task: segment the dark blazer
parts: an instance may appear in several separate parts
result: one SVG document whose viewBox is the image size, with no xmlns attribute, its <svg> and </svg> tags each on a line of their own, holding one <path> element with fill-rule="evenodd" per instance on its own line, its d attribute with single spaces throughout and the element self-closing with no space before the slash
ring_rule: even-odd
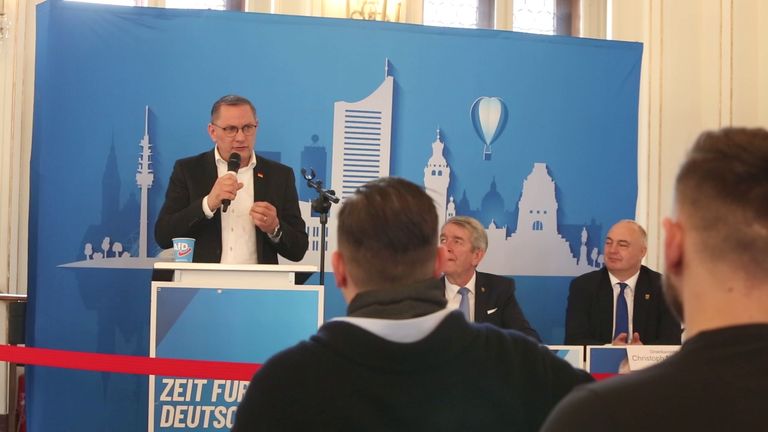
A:
<svg viewBox="0 0 768 432">
<path fill-rule="evenodd" d="M 515 296 L 515 283 L 513 279 L 488 273 L 476 272 L 475 289 L 475 322 L 482 323 L 489 323 L 501 328 L 517 330 L 541 343 L 540 336 L 527 320 Z M 442 281 L 445 287 L 445 277 L 443 276 Z"/>
<path fill-rule="evenodd" d="M 607 269 L 603 269 L 590 272 L 575 278 L 570 285 L 566 315 L 565 344 L 574 345 L 595 345 L 612 343 L 613 337 L 613 291 Z M 658 345 L 672 345 L 681 343 L 681 327 L 668 308 L 663 297 L 660 274 L 642 265 L 634 292 L 633 319 L 633 331 L 638 333 L 643 344 Z"/>
<path fill-rule="evenodd" d="M 220 263 L 222 246 L 221 231 L 221 211 L 216 211 L 211 219 L 207 219 L 202 209 L 202 200 L 210 191 L 218 176 L 216 167 L 214 149 L 195 156 L 178 160 L 175 164 L 168 186 L 164 203 L 155 226 L 155 239 L 162 248 L 172 248 L 172 237 L 190 237 L 196 239 L 194 255 L 194 262 Z M 265 201 L 271 203 L 276 209 L 283 234 L 278 243 L 273 243 L 264 232 L 256 228 L 258 262 L 264 264 L 278 264 L 278 254 L 292 261 L 301 261 L 308 247 L 308 236 L 306 232 L 305 223 L 300 214 L 293 170 L 289 167 L 262 157 L 257 157 L 257 163 L 254 169 L 254 201 Z"/>
</svg>

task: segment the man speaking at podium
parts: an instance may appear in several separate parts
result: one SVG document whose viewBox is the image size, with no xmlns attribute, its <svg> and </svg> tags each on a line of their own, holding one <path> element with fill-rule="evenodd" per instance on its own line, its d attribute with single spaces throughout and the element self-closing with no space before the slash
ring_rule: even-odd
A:
<svg viewBox="0 0 768 432">
<path fill-rule="evenodd" d="M 302 260 L 308 246 L 308 238 L 298 205 L 298 198 L 293 170 L 289 167 L 262 157 L 256 158 L 254 151 L 258 120 L 254 106 L 248 99 L 235 95 L 226 95 L 213 104 L 208 132 L 215 145 L 212 150 L 176 162 L 169 182 L 164 203 L 155 226 L 155 239 L 162 248 L 170 248 L 174 237 L 188 237 L 196 239 L 193 260 L 197 262 L 240 264 L 278 264 L 278 254 L 292 261 Z"/>
</svg>

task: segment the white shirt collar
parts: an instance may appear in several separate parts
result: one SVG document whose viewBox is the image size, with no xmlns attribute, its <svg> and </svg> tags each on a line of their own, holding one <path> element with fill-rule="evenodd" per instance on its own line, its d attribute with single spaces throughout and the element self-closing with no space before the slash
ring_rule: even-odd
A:
<svg viewBox="0 0 768 432">
<path fill-rule="evenodd" d="M 454 284 L 450 282 L 447 276 L 445 278 L 445 282 L 446 298 L 451 298 L 458 294 L 458 290 L 463 287 Z M 465 286 L 473 294 L 475 293 L 476 279 L 476 270 L 470 279 Z"/>
<path fill-rule="evenodd" d="M 624 281 L 619 280 L 619 279 L 609 272 L 609 276 L 611 283 L 612 287 L 615 287 L 618 283 L 623 282 L 627 284 L 630 292 L 634 292 L 634 289 L 638 280 L 640 271 L 634 274 L 634 275 Z"/>
<path fill-rule="evenodd" d="M 216 145 L 214 145 L 215 159 L 215 163 L 218 165 L 222 165 L 227 166 L 228 162 L 222 158 L 220 154 Z M 252 149 L 252 153 L 249 164 L 246 168 L 251 169 L 255 167 L 257 162 L 255 153 Z"/>
</svg>

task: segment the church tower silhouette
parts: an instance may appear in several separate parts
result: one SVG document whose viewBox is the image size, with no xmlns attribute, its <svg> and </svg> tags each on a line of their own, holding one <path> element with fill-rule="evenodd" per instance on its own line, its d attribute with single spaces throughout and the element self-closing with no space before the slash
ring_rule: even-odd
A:
<svg viewBox="0 0 768 432">
<path fill-rule="evenodd" d="M 426 191 L 433 200 L 437 209 L 439 225 L 441 228 L 446 219 L 447 194 L 450 178 L 450 168 L 443 154 L 444 146 L 440 136 L 440 130 L 438 127 L 436 139 L 432 144 L 432 155 L 424 169 L 424 183 Z"/>
</svg>

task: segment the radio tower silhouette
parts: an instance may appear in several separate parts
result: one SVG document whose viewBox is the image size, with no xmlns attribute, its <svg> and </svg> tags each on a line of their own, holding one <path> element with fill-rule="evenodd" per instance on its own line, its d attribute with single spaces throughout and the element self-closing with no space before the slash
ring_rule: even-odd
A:
<svg viewBox="0 0 768 432">
<path fill-rule="evenodd" d="M 148 128 L 148 106 L 145 106 L 145 128 L 144 135 L 139 144 L 141 148 L 136 177 L 137 184 L 141 190 L 141 197 L 139 227 L 139 238 L 138 257 L 143 258 L 147 257 L 148 198 L 148 189 L 152 186 L 154 175 L 150 167 L 151 161 L 151 145 L 149 141 Z"/>
</svg>

